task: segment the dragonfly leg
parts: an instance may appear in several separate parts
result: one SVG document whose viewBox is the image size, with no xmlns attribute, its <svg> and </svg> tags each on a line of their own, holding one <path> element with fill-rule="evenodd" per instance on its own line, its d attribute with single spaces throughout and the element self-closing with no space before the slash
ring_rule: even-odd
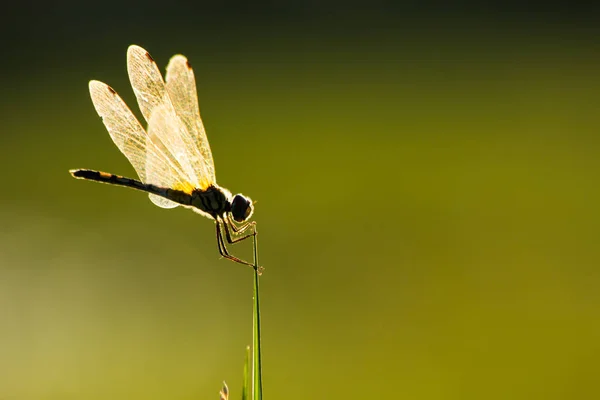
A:
<svg viewBox="0 0 600 400">
<path fill-rule="evenodd" d="M 217 221 L 215 225 L 216 227 L 216 238 L 219 252 L 222 257 L 225 257 L 226 254 L 228 254 L 226 248 L 224 251 L 223 249 L 224 245 L 223 244 L 223 240 L 219 222 Z"/>
<path fill-rule="evenodd" d="M 251 237 L 255 237 L 257 234 L 255 226 L 255 223 L 247 223 L 243 230 L 238 231 L 238 233 L 241 233 L 246 230 L 249 226 L 253 226 L 253 232 L 244 236 L 235 238 L 236 239 L 232 238 L 231 232 L 229 231 L 229 227 L 231 226 L 233 230 L 233 225 L 229 223 L 227 222 L 229 221 L 222 221 L 223 225 L 226 235 L 227 242 L 230 244 L 234 244 L 249 238 Z"/>
<path fill-rule="evenodd" d="M 236 257 L 231 255 L 228 251 L 226 247 L 221 228 L 221 224 L 227 224 L 217 219 L 216 224 L 216 233 L 219 252 L 223 257 L 232 261 L 242 264 L 254 267 L 254 264 L 240 259 Z"/>
<path fill-rule="evenodd" d="M 230 223 L 230 226 L 232 230 L 235 234 L 242 233 L 248 229 L 250 227 L 256 225 L 256 222 L 254 221 L 249 222 L 241 224 L 242 225 L 237 226 L 236 222 L 233 219 L 230 213 L 228 213 L 226 217 L 228 222 Z"/>
</svg>

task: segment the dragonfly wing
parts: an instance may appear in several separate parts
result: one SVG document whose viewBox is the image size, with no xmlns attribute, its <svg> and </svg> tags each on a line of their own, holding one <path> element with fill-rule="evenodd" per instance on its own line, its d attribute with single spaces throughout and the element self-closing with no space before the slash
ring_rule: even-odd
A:
<svg viewBox="0 0 600 400">
<path fill-rule="evenodd" d="M 181 138 L 182 132 L 185 128 L 179 118 L 163 104 L 158 106 L 153 110 L 148 127 L 148 140 L 154 143 L 158 143 L 158 147 L 163 147 L 166 140 Z M 157 182 L 157 185 L 170 187 L 174 189 L 181 190 L 187 193 L 191 193 L 194 189 L 194 185 L 188 180 L 184 181 L 175 181 L 161 169 L 162 165 L 155 154 L 148 153 L 146 163 L 146 172 L 149 178 Z M 162 198 L 158 199 L 155 196 L 150 198 L 158 205 L 157 201 L 163 204 L 168 204 L 163 201 Z"/>
<path fill-rule="evenodd" d="M 152 202 L 153 203 L 159 207 L 167 209 L 178 207 L 180 205 L 177 203 L 157 195 L 152 194 L 148 194 L 149 198 Z"/>
<path fill-rule="evenodd" d="M 160 158 L 161 154 L 169 153 L 162 145 L 162 142 L 156 140 L 157 146 L 162 149 L 160 154 L 147 152 L 145 162 L 145 171 L 148 179 L 158 186 L 169 187 L 176 186 L 175 182 L 177 179 L 169 174 L 164 168 L 164 163 L 161 163 Z M 159 207 L 168 209 L 177 207 L 179 204 L 157 195 L 151 194 L 147 194 L 152 202 Z M 149 132 L 148 131 L 147 143 L 154 143 Z M 179 179 L 180 185 L 184 185 L 183 181 L 188 178 Z"/>
<path fill-rule="evenodd" d="M 90 81 L 89 88 L 92 101 L 97 112 L 102 119 L 113 141 L 119 149 L 128 159 L 136 171 L 141 181 L 147 183 L 151 183 L 162 186 L 160 182 L 168 181 L 183 185 L 187 182 L 187 178 L 178 162 L 162 147 L 153 142 L 131 111 L 120 97 L 110 86 L 98 81 Z M 153 160 L 153 168 L 152 177 L 147 176 L 147 159 Z M 155 202 L 156 205 L 164 206 Z"/>
<path fill-rule="evenodd" d="M 187 183 L 187 178 L 184 173 L 181 173 L 179 179 L 171 174 L 169 170 L 165 168 L 165 163 L 161 161 L 162 154 L 168 154 L 168 151 L 162 146 L 162 142 L 153 140 L 149 131 L 146 140 L 148 144 L 152 144 L 157 143 L 156 147 L 162 150 L 159 152 L 146 152 L 145 169 L 147 179 L 157 186 L 172 188 L 176 187 L 182 189 Z M 179 204 L 157 195 L 149 194 L 150 200 L 156 205 L 162 208 L 176 208 Z M 189 193 L 194 188 L 188 188 Z"/>
<path fill-rule="evenodd" d="M 146 50 L 136 45 L 132 45 L 128 47 L 127 58 L 127 65 L 128 73 L 132 87 L 137 99 L 141 111 L 146 121 L 150 121 L 152 111 L 156 106 L 160 105 L 169 100 L 165 98 L 167 94 L 164 82 L 159 70 L 155 62 Z"/>
<path fill-rule="evenodd" d="M 197 175 L 202 176 L 202 172 L 206 172 L 206 180 L 205 184 L 212 184 L 216 183 L 214 163 L 210 147 L 201 118 L 199 110 L 195 79 L 193 71 L 187 59 L 182 55 L 175 55 L 171 59 L 167 67 L 166 74 L 166 87 L 173 104 L 178 115 L 185 125 L 196 147 L 200 151 L 202 158 L 204 170 L 196 171 Z"/>
<path fill-rule="evenodd" d="M 203 189 L 207 188 L 206 182 L 208 174 L 204 166 L 203 157 L 186 125 L 178 115 L 168 92 L 164 81 L 156 64 L 147 51 L 138 46 L 133 45 L 128 48 L 128 71 L 131 83 L 141 111 L 148 124 L 151 140 L 174 158 L 178 163 L 191 185 Z M 147 173 L 154 175 L 154 162 L 149 159 L 147 163 Z M 162 183 L 167 186 L 174 187 L 176 182 L 171 182 L 167 180 Z M 156 110 L 160 110 L 156 122 L 153 122 Z"/>
</svg>

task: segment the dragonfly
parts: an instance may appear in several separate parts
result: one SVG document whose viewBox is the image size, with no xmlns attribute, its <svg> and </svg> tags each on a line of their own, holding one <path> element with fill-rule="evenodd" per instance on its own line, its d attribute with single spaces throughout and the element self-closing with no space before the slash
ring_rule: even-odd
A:
<svg viewBox="0 0 600 400">
<path fill-rule="evenodd" d="M 254 211 L 254 202 L 248 197 L 237 193 L 234 197 L 231 192 L 216 183 L 214 160 L 200 115 L 194 74 L 188 59 L 182 55 L 175 55 L 169 61 L 164 79 L 155 61 L 145 49 L 136 45 L 130 45 L 127 52 L 127 67 L 129 78 L 141 112 L 148 125 L 145 129 L 115 90 L 105 83 L 95 80 L 89 81 L 89 90 L 93 104 L 115 144 L 126 157 L 137 173 L 139 180 L 90 169 L 76 169 L 68 171 L 76 178 L 131 188 L 148 193 L 150 200 L 159 207 L 167 209 L 183 206 L 215 221 L 218 250 L 221 256 L 235 262 L 259 268 L 253 264 L 230 254 L 225 243 L 234 244 L 251 237 L 256 240 L 256 223 L 250 219 Z M 252 233 L 245 234 L 251 227 Z"/>
</svg>

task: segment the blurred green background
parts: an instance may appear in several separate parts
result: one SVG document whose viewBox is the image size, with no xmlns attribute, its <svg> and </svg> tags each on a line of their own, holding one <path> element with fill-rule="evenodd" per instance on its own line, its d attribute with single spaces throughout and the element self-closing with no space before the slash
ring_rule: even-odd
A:
<svg viewBox="0 0 600 400">
<path fill-rule="evenodd" d="M 596 9 L 564 5 L 529 13 L 515 2 L 469 7 L 436 2 L 392 6 L 390 2 L 260 2 L 137 4 L 109 1 L 98 3 L 25 4 L 5 10 L 2 27 L 0 171 L 0 399 L 216 399 L 223 378 L 239 399 L 245 346 L 251 343 L 252 270 L 219 259 L 211 222 L 185 209 L 159 210 L 142 193 L 71 179 L 69 168 L 90 168 L 135 177 L 132 167 L 112 143 L 89 98 L 87 81 L 94 78 L 111 84 L 140 117 L 126 74 L 126 47 L 133 42 L 149 50 L 163 71 L 171 54 L 184 53 L 195 68 L 201 111 L 213 151 L 220 185 L 255 199 L 261 251 L 265 399 L 599 399 L 600 316 L 599 225 L 600 40 Z M 250 247 L 241 244 L 234 252 L 250 258 Z"/>
</svg>

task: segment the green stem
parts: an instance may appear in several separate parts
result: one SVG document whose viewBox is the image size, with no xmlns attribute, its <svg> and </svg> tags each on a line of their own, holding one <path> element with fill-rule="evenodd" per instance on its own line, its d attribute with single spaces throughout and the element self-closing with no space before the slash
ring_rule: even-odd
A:
<svg viewBox="0 0 600 400">
<path fill-rule="evenodd" d="M 251 370 L 250 361 L 250 346 L 246 346 L 246 354 L 244 366 L 243 371 L 243 377 L 242 396 L 242 400 L 249 400 L 250 391 L 251 383 L 249 377 L 249 371 Z"/>
<path fill-rule="evenodd" d="M 259 292 L 259 269 L 258 258 L 257 235 L 256 228 L 255 226 L 254 243 L 254 296 L 253 319 L 253 400 L 262 400 L 262 376 L 261 353 L 261 338 L 260 315 Z"/>
</svg>

